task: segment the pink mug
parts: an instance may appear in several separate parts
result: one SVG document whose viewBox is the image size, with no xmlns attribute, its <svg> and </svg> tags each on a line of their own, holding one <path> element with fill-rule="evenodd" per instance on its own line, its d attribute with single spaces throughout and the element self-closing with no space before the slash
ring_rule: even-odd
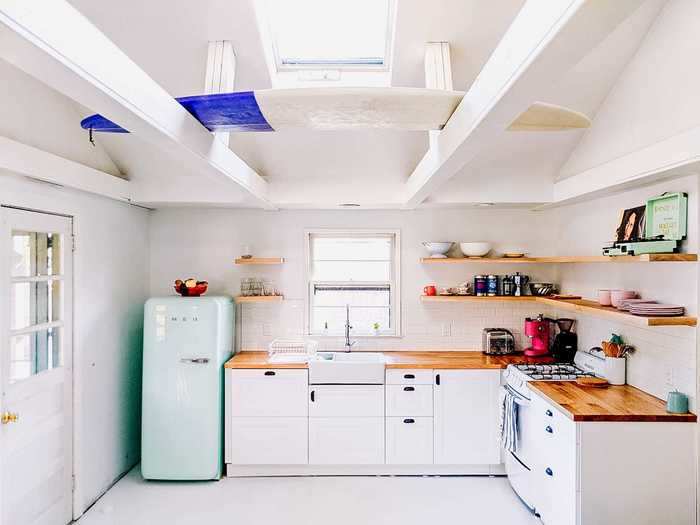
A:
<svg viewBox="0 0 700 525">
<path fill-rule="evenodd" d="M 598 301 L 601 306 L 611 306 L 611 290 L 607 289 L 601 289 L 599 290 L 598 291 Z"/>
</svg>

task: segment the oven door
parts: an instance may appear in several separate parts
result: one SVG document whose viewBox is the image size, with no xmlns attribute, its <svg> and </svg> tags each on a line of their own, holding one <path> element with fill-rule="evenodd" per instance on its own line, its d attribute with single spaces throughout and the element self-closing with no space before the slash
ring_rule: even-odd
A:
<svg viewBox="0 0 700 525">
<path fill-rule="evenodd" d="M 517 448 L 516 452 L 504 451 L 505 457 L 505 470 L 511 485 L 516 493 L 528 508 L 535 511 L 536 507 L 536 479 L 531 469 L 535 463 L 535 455 L 537 450 L 536 437 L 536 416 L 529 400 L 505 384 L 503 388 L 515 395 L 518 408 L 518 429 Z"/>
</svg>

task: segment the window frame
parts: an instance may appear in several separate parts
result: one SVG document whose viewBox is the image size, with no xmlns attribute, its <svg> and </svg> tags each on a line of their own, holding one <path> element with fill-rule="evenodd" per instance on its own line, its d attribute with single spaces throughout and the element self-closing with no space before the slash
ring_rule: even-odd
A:
<svg viewBox="0 0 700 525">
<path fill-rule="evenodd" d="M 315 235 L 330 237 L 340 236 L 359 237 L 392 236 L 392 251 L 391 278 L 388 282 L 390 287 L 390 317 L 394 320 L 392 330 L 382 330 L 377 334 L 350 334 L 354 338 L 402 337 L 401 272 L 401 241 L 399 229 L 305 229 L 304 234 L 305 264 L 305 291 L 304 309 L 305 323 L 304 332 L 306 336 L 319 337 L 340 337 L 340 334 L 327 334 L 312 331 L 312 323 L 313 291 L 316 284 L 341 286 L 348 283 L 347 281 L 313 281 L 312 276 L 312 269 L 313 257 L 311 251 L 312 247 L 311 238 Z M 353 281 L 352 285 L 363 286 L 374 285 L 378 282 Z"/>
<path fill-rule="evenodd" d="M 396 0 L 388 0 L 387 24 L 383 62 L 379 64 L 352 62 L 353 59 L 334 61 L 328 60 L 315 62 L 301 58 L 296 63 L 285 63 L 279 52 L 275 28 L 271 17 L 269 13 L 272 8 L 267 1 L 263 0 L 264 5 L 263 9 L 266 22 L 266 31 L 269 40 L 272 56 L 276 71 L 280 73 L 313 70 L 357 72 L 390 72 L 393 55 L 393 49 L 395 36 Z"/>
</svg>

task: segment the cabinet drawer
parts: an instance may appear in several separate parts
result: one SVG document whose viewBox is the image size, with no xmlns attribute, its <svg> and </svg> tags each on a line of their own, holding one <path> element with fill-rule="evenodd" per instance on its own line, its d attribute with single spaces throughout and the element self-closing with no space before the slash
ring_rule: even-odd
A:
<svg viewBox="0 0 700 525">
<path fill-rule="evenodd" d="M 395 416 L 432 417 L 433 413 L 433 385 L 390 385 L 386 387 L 386 416 Z"/>
<path fill-rule="evenodd" d="M 385 460 L 384 443 L 384 417 L 311 417 L 309 421 L 309 463 L 316 465 L 334 465 L 383 464 Z"/>
<path fill-rule="evenodd" d="M 285 370 L 281 369 L 273 370 L 226 370 L 229 387 L 227 403 L 230 403 L 230 415 L 236 417 L 298 416 L 302 417 L 308 414 L 307 394 L 308 390 L 308 375 L 307 370 Z"/>
<path fill-rule="evenodd" d="M 386 421 L 386 464 L 433 464 L 433 418 L 427 417 L 404 418 L 400 417 L 388 417 Z"/>
<path fill-rule="evenodd" d="M 309 388 L 309 417 L 384 417 L 384 386 L 380 385 L 314 385 Z"/>
<path fill-rule="evenodd" d="M 238 465 L 256 465 L 273 464 L 277 465 L 294 464 L 308 464 L 308 419 L 303 417 L 235 417 L 229 423 L 229 430 L 226 463 Z"/>
<path fill-rule="evenodd" d="M 413 385 L 417 384 L 424 385 L 432 385 L 433 381 L 433 371 L 424 369 L 386 369 L 386 385 Z"/>
</svg>

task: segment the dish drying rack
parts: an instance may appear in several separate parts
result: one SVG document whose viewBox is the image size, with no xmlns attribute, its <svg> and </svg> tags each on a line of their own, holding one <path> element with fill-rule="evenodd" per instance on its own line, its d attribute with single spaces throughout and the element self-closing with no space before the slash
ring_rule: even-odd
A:
<svg viewBox="0 0 700 525">
<path fill-rule="evenodd" d="M 269 344 L 268 349 L 269 361 L 273 363 L 300 363 L 307 362 L 310 357 L 316 354 L 318 342 L 309 340 L 275 339 Z"/>
</svg>

